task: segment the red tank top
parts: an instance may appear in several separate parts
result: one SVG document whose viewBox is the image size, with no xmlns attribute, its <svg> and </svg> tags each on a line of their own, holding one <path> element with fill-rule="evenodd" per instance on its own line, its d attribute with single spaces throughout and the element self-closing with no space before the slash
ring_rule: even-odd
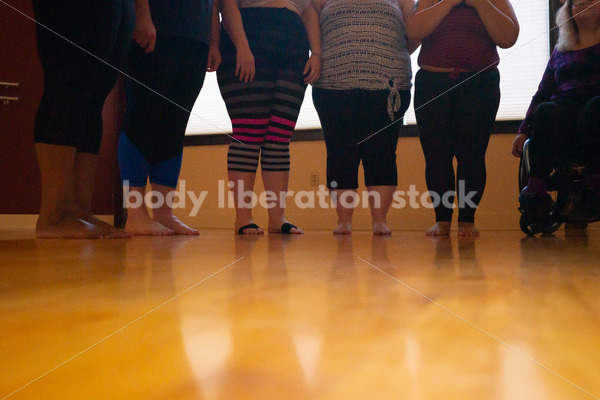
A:
<svg viewBox="0 0 600 400">
<path fill-rule="evenodd" d="M 499 57 L 496 46 L 487 32 L 475 8 L 463 4 L 454 7 L 439 25 L 433 33 L 423 40 L 418 60 L 419 66 L 424 65 L 441 68 L 456 68 L 468 71 L 479 71 L 491 66 L 496 66 L 499 61 Z"/>
</svg>

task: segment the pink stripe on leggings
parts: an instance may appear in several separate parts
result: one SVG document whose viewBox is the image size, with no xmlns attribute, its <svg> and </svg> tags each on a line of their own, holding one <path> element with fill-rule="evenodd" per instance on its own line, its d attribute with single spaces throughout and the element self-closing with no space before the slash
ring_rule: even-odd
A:
<svg viewBox="0 0 600 400">
<path fill-rule="evenodd" d="M 232 119 L 231 121 L 232 125 L 240 124 L 251 125 L 264 125 L 268 124 L 269 120 L 270 119 Z"/>
<path fill-rule="evenodd" d="M 271 120 L 277 123 L 278 123 L 289 126 L 293 128 L 295 127 L 296 123 L 293 121 L 289 120 L 279 117 L 275 116 L 271 116 Z"/>
<path fill-rule="evenodd" d="M 235 126 L 232 130 L 234 134 L 241 133 L 245 133 L 264 134 L 266 131 L 266 129 L 262 128 L 261 129 L 251 128 L 235 128 Z"/>
<path fill-rule="evenodd" d="M 264 137 L 256 137 L 246 136 L 235 134 L 237 135 L 233 135 L 233 138 L 241 141 L 250 142 L 261 143 L 264 141 Z"/>
</svg>

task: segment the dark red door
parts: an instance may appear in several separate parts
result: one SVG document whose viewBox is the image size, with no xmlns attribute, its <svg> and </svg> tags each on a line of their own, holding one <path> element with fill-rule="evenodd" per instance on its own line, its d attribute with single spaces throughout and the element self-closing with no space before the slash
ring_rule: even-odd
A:
<svg viewBox="0 0 600 400">
<path fill-rule="evenodd" d="M 43 76 L 36 49 L 35 25 L 32 6 L 30 0 L 0 0 L 0 214 L 38 214 L 40 202 L 40 176 L 34 150 L 33 137 L 33 126 L 36 109 L 42 94 Z M 104 120 L 104 134 L 101 153 L 100 167 L 96 181 L 94 213 L 113 215 L 120 210 L 118 171 L 116 159 L 116 141 L 121 127 L 123 104 L 121 90 L 114 90 L 107 99 L 103 112 Z"/>
</svg>

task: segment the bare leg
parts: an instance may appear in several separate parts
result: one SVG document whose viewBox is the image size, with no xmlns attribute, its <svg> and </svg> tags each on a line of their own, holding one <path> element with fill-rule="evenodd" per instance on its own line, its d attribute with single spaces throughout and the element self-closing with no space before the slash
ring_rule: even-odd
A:
<svg viewBox="0 0 600 400">
<path fill-rule="evenodd" d="M 149 235 L 156 236 L 173 235 L 175 232 L 171 229 L 152 219 L 149 215 L 144 201 L 145 187 L 126 187 L 130 194 L 125 199 L 127 210 L 127 219 L 125 231 L 135 235 Z"/>
<path fill-rule="evenodd" d="M 369 196 L 369 202 L 372 218 L 372 227 L 374 235 L 391 235 L 392 231 L 388 228 L 386 218 L 387 218 L 387 214 L 391 205 L 396 186 L 372 186 L 366 189 L 373 194 Z"/>
<path fill-rule="evenodd" d="M 428 229 L 425 234 L 428 236 L 445 236 L 449 235 L 450 230 L 451 226 L 451 222 L 449 221 L 438 221 L 435 225 Z"/>
<path fill-rule="evenodd" d="M 338 218 L 338 223 L 336 227 L 333 231 L 333 235 L 350 235 L 352 231 L 352 218 L 355 205 L 348 207 L 350 202 L 351 197 L 348 195 L 351 193 L 356 193 L 356 190 L 352 189 L 348 190 L 334 190 L 330 193 L 335 205 Z M 340 201 L 343 197 L 346 201 Z"/>
<path fill-rule="evenodd" d="M 153 210 L 153 220 L 175 232 L 175 234 L 182 235 L 199 235 L 199 231 L 190 227 L 183 223 L 175 216 L 174 216 L 172 207 L 165 201 L 162 205 L 154 209 Z M 174 191 L 176 189 L 158 184 L 152 184 L 152 189 L 160 193 L 165 200 L 168 194 Z"/>
<path fill-rule="evenodd" d="M 285 197 L 288 189 L 289 171 L 262 171 L 263 182 L 266 190 L 275 193 L 276 200 L 269 204 L 273 206 L 268 209 L 269 220 L 268 231 L 272 233 L 277 233 L 281 231 L 281 227 L 284 223 L 288 222 L 285 218 Z M 299 228 L 293 228 L 289 233 L 296 234 L 304 234 L 303 230 Z"/>
<path fill-rule="evenodd" d="M 73 147 L 36 143 L 35 147 L 41 174 L 42 191 L 40 212 L 36 227 L 36 238 L 75 238 L 96 239 L 102 236 L 94 226 L 77 218 L 74 214 L 71 205 L 74 166 L 76 149 Z"/>
<path fill-rule="evenodd" d="M 475 228 L 474 223 L 462 222 L 458 222 L 458 235 L 461 236 L 472 237 L 479 236 L 480 234 L 479 230 Z"/>
<path fill-rule="evenodd" d="M 228 171 L 228 177 L 233 194 L 236 211 L 235 232 L 237 233 L 240 227 L 254 223 L 252 216 L 252 209 L 249 205 L 251 202 L 251 198 L 244 198 L 243 195 L 245 191 L 253 191 L 256 173 L 250 172 Z M 262 234 L 265 232 L 261 229 L 249 228 L 243 231 L 243 234 Z M 240 197 L 247 204 L 239 204 Z"/>
<path fill-rule="evenodd" d="M 103 238 L 122 238 L 131 237 L 131 234 L 125 232 L 95 217 L 92 211 L 92 203 L 96 173 L 97 169 L 98 155 L 77 152 L 75 156 L 75 162 L 73 188 L 72 205 L 76 217 L 90 224 L 94 225 Z"/>
</svg>

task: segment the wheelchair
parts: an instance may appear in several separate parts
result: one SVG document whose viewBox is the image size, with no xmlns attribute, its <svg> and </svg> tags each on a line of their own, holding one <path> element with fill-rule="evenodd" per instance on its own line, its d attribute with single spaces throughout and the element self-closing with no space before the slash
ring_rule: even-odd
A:
<svg viewBox="0 0 600 400">
<path fill-rule="evenodd" d="M 600 215 L 586 215 L 582 211 L 590 201 L 597 201 L 586 194 L 590 192 L 583 183 L 583 179 L 586 175 L 586 169 L 584 163 L 575 159 L 565 159 L 556 162 L 548 181 L 548 192 L 551 204 L 543 221 L 533 221 L 527 216 L 521 202 L 519 209 L 521 213 L 520 222 L 520 228 L 526 235 L 533 236 L 540 233 L 548 236 L 557 231 L 563 223 L 572 223 L 578 226 L 586 227 L 588 223 L 600 220 Z M 530 139 L 524 143 L 523 152 L 519 167 L 519 181 L 520 201 L 524 198 L 530 170 Z"/>
</svg>

